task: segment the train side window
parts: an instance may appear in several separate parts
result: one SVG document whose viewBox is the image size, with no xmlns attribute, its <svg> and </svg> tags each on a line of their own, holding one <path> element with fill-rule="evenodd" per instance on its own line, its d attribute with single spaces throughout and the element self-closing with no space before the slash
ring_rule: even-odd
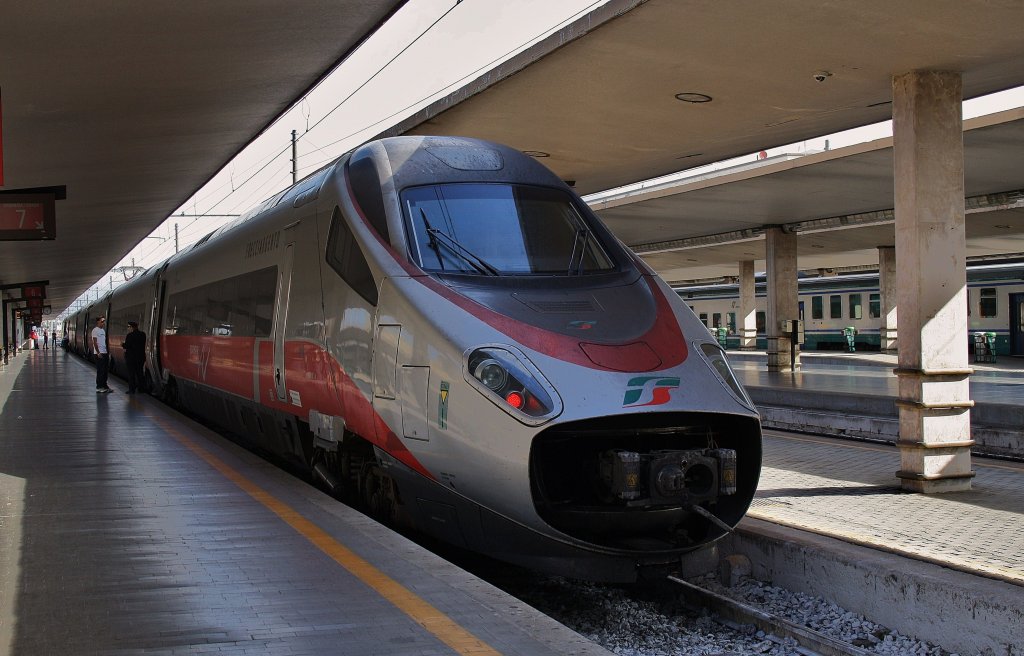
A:
<svg viewBox="0 0 1024 656">
<path fill-rule="evenodd" d="M 863 319 L 862 294 L 849 294 L 849 317 L 852 319 Z"/>
<path fill-rule="evenodd" d="M 756 318 L 756 332 L 762 334 L 766 332 L 766 313 L 762 311 L 758 311 L 755 316 Z"/>
<path fill-rule="evenodd" d="M 869 296 L 869 318 L 880 318 L 881 314 L 880 309 L 880 293 L 871 293 Z"/>
<path fill-rule="evenodd" d="M 842 309 L 842 296 L 838 295 L 830 295 L 830 318 L 834 319 L 839 318 L 843 318 Z"/>
<path fill-rule="evenodd" d="M 727 326 L 729 334 L 736 334 L 736 313 L 727 313 Z"/>
<path fill-rule="evenodd" d="M 376 306 L 378 301 L 378 291 L 367 261 L 353 235 L 345 219 L 341 214 L 340 209 L 336 207 L 332 219 L 326 257 L 328 263 L 355 291 L 372 305 Z"/>
<path fill-rule="evenodd" d="M 812 319 L 820 320 L 823 319 L 823 296 L 813 296 L 811 300 L 812 304 Z"/>
<path fill-rule="evenodd" d="M 721 327 L 722 323 L 721 324 L 722 314 L 720 313 L 713 313 L 712 318 L 712 324 L 715 329 Z"/>
<path fill-rule="evenodd" d="M 708 325 L 708 314 L 706 313 L 701 313 L 700 312 L 699 317 L 702 323 L 707 327 Z"/>
<path fill-rule="evenodd" d="M 360 149 L 354 153 L 347 165 L 347 172 L 349 176 L 354 197 L 356 201 L 371 225 L 386 243 L 390 240 L 387 224 L 385 207 L 381 190 L 381 182 L 375 165 L 368 150 Z"/>
<path fill-rule="evenodd" d="M 981 288 L 979 298 L 979 315 L 984 318 L 998 317 L 997 306 L 996 288 Z"/>
</svg>

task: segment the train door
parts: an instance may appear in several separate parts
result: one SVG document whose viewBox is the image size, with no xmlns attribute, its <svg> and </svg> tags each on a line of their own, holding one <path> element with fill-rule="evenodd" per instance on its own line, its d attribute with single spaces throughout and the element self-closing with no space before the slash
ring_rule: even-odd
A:
<svg viewBox="0 0 1024 656">
<path fill-rule="evenodd" d="M 274 381 L 277 400 L 282 401 L 286 399 L 286 370 L 285 363 L 286 325 L 291 293 L 291 284 L 294 253 L 294 241 L 290 232 L 286 228 L 285 233 L 287 241 L 283 261 L 278 273 L 277 305 L 275 309 L 274 326 Z"/>
<path fill-rule="evenodd" d="M 153 281 L 153 297 L 151 305 L 151 314 L 149 324 L 149 335 L 148 344 L 150 349 L 151 367 L 152 375 L 156 380 L 163 381 L 162 354 L 162 345 L 164 330 L 163 326 L 166 297 L 166 281 L 163 277 L 169 263 L 165 263 L 155 275 Z"/>
<path fill-rule="evenodd" d="M 1010 355 L 1024 356 L 1024 293 L 1009 294 L 1010 324 Z"/>
</svg>

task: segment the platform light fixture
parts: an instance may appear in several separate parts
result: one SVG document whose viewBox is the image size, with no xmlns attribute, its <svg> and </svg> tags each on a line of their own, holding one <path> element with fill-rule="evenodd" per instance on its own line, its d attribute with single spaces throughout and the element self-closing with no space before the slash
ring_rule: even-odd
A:
<svg viewBox="0 0 1024 656">
<path fill-rule="evenodd" d="M 707 103 L 712 101 L 712 97 L 703 93 L 691 92 L 683 92 L 675 94 L 675 98 L 683 102 L 695 104 L 700 104 Z"/>
</svg>

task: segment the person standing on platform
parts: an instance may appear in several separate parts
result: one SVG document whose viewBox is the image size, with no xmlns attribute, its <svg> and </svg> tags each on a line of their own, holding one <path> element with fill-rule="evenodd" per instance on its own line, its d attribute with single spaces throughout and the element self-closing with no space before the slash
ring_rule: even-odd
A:
<svg viewBox="0 0 1024 656">
<path fill-rule="evenodd" d="M 143 373 L 146 341 L 146 334 L 138 328 L 137 322 L 128 321 L 129 331 L 124 340 L 122 345 L 124 349 L 128 376 L 128 394 L 134 394 L 138 390 L 142 390 L 144 383 Z"/>
<path fill-rule="evenodd" d="M 33 328 L 30 334 L 30 350 L 36 350 L 38 347 L 38 336 L 37 331 Z"/>
<path fill-rule="evenodd" d="M 43 349 L 46 350 L 48 349 L 49 339 L 49 333 L 47 329 L 43 329 Z"/>
<path fill-rule="evenodd" d="M 96 358 L 96 365 L 97 369 L 96 378 L 96 389 L 97 393 L 109 393 L 113 391 L 107 384 L 108 371 L 109 365 L 109 355 L 108 351 L 104 317 L 97 317 L 96 324 L 91 333 L 92 350 Z"/>
</svg>

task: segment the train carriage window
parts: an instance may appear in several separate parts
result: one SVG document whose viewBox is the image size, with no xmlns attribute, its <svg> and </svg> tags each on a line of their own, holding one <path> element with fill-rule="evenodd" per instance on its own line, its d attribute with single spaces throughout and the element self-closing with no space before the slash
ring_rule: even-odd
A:
<svg viewBox="0 0 1024 656">
<path fill-rule="evenodd" d="M 849 317 L 852 319 L 863 319 L 862 294 L 849 294 Z"/>
<path fill-rule="evenodd" d="M 989 318 L 998 316 L 996 288 L 981 288 L 979 298 L 979 315 L 984 318 Z"/>
<path fill-rule="evenodd" d="M 327 250 L 327 262 L 355 291 L 372 305 L 376 306 L 378 302 L 378 290 L 367 261 L 353 235 L 339 208 L 336 207 L 333 214 Z"/>
<path fill-rule="evenodd" d="M 732 335 L 736 335 L 736 313 L 727 313 L 727 323 L 728 333 Z"/>
<path fill-rule="evenodd" d="M 880 293 L 871 293 L 869 296 L 869 318 L 880 318 L 881 314 L 880 301 Z"/>
<path fill-rule="evenodd" d="M 837 318 L 843 318 L 842 309 L 842 296 L 838 295 L 830 295 L 830 318 L 836 319 Z"/>
<path fill-rule="evenodd" d="M 708 314 L 706 313 L 700 313 L 699 316 L 701 322 L 707 327 L 708 325 Z"/>
<path fill-rule="evenodd" d="M 811 300 L 812 302 L 812 319 L 823 319 L 823 296 L 813 296 Z"/>
<path fill-rule="evenodd" d="M 712 318 L 712 324 L 714 328 L 718 328 L 722 326 L 721 320 L 723 315 L 720 313 L 713 313 Z"/>
<path fill-rule="evenodd" d="M 166 333 L 180 335 L 220 335 L 270 337 L 276 288 L 277 267 L 273 266 L 172 294 L 168 299 L 168 319 Z"/>
<path fill-rule="evenodd" d="M 756 318 L 756 329 L 757 333 L 762 334 L 766 333 L 766 313 L 762 311 L 758 311 L 755 316 Z"/>
</svg>

